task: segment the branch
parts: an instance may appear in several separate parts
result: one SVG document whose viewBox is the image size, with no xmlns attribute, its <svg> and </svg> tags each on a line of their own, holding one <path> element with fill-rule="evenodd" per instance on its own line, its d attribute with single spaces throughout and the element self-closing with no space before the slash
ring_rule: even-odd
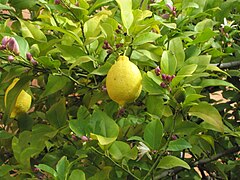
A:
<svg viewBox="0 0 240 180">
<path fill-rule="evenodd" d="M 232 61 L 232 62 L 217 64 L 212 64 L 210 65 L 217 66 L 222 69 L 224 69 L 232 67 L 240 66 L 240 61 Z"/>
<path fill-rule="evenodd" d="M 195 167 L 197 166 L 206 164 L 216 160 L 222 157 L 229 155 L 229 154 L 233 154 L 239 151 L 240 151 L 240 146 L 235 146 L 237 147 L 233 147 L 217 154 L 212 156 L 209 158 L 203 159 L 195 162 L 190 165 L 191 167 Z M 155 180 L 160 179 L 167 176 L 172 176 L 186 169 L 182 167 L 175 167 L 177 168 L 170 169 L 163 172 L 159 175 L 154 178 Z"/>
</svg>

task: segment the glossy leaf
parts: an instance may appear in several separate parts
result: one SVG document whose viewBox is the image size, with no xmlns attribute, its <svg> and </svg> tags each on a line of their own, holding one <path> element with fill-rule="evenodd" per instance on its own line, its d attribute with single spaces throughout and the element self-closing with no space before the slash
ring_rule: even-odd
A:
<svg viewBox="0 0 240 180">
<path fill-rule="evenodd" d="M 113 1 L 114 0 L 97 0 L 89 10 L 89 14 L 90 14 L 96 9 L 100 7 L 105 5 L 106 4 Z"/>
<path fill-rule="evenodd" d="M 204 89 L 204 87 L 215 86 L 222 86 L 233 87 L 231 88 L 237 89 L 233 84 L 223 80 L 217 79 L 203 79 L 201 83 L 201 85 Z"/>
<path fill-rule="evenodd" d="M 160 120 L 154 119 L 149 123 L 148 123 L 144 130 L 144 136 L 143 134 L 144 140 L 144 141 L 148 143 L 148 145 L 152 148 L 150 149 L 157 150 L 158 150 L 161 144 L 161 140 L 163 135 L 163 126 Z"/>
<path fill-rule="evenodd" d="M 130 28 L 132 24 L 134 19 L 132 11 L 132 0 L 116 0 L 120 8 L 121 12 L 121 17 L 123 24 L 127 30 L 128 29 Z"/>
<path fill-rule="evenodd" d="M 181 151 L 185 149 L 192 148 L 191 144 L 184 139 L 182 138 L 175 140 L 169 142 L 169 144 L 167 150 L 170 151 Z"/>
<path fill-rule="evenodd" d="M 157 84 L 150 78 L 145 74 L 144 73 L 142 82 L 143 88 L 143 90 L 150 93 L 151 94 L 163 94 L 164 92 L 164 90 L 160 87 L 161 86 Z"/>
<path fill-rule="evenodd" d="M 159 168 L 166 169 L 170 169 L 176 167 L 182 167 L 188 169 L 190 169 L 190 166 L 184 161 L 177 157 L 173 156 L 166 156 L 162 158 L 159 163 L 157 167 Z"/>
<path fill-rule="evenodd" d="M 148 97 L 146 103 L 147 111 L 151 114 L 156 115 L 160 117 L 162 116 L 164 105 L 164 101 L 162 97 L 160 96 L 155 96 L 151 95 L 149 96 Z"/>
<path fill-rule="evenodd" d="M 216 108 L 206 102 L 200 102 L 199 104 L 192 107 L 189 111 L 189 115 L 194 116 L 196 116 L 202 119 L 208 123 L 212 125 L 221 132 L 223 132 L 223 124 L 221 115 L 219 113 Z"/>
<path fill-rule="evenodd" d="M 170 52 L 174 55 L 177 61 L 177 66 L 178 68 L 182 67 L 183 64 L 185 60 L 185 53 L 183 48 L 183 44 L 181 38 L 177 37 L 178 38 L 174 38 L 170 40 L 169 44 L 169 48 Z"/>
<path fill-rule="evenodd" d="M 119 128 L 118 126 L 113 119 L 112 119 L 103 112 L 99 110 L 95 110 L 90 120 L 90 125 L 92 129 L 91 137 L 94 139 L 98 140 L 101 145 L 107 145 L 115 141 L 117 138 L 119 132 Z"/>
<path fill-rule="evenodd" d="M 35 167 L 50 174 L 55 177 L 57 176 L 57 172 L 51 167 L 45 164 L 38 164 L 40 165 L 36 165 Z"/>
<path fill-rule="evenodd" d="M 66 156 L 63 156 L 58 162 L 56 166 L 57 178 L 60 180 L 65 180 L 69 170 L 69 161 L 68 161 Z"/>
<path fill-rule="evenodd" d="M 161 64 L 162 73 L 170 75 L 174 75 L 177 67 L 177 61 L 174 55 L 171 51 L 164 51 L 162 55 Z"/>
</svg>

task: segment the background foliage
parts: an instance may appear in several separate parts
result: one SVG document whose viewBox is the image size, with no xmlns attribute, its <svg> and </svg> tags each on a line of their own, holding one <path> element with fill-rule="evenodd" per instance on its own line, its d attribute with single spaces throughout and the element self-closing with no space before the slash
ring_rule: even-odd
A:
<svg viewBox="0 0 240 180">
<path fill-rule="evenodd" d="M 116 179 L 154 179 L 176 177 L 187 179 L 200 179 L 207 176 L 217 179 L 238 179 L 240 166 L 238 150 L 240 150 L 239 107 L 239 64 L 240 54 L 239 17 L 240 5 L 238 0 L 171 0 L 154 1 L 142 0 L 54 0 L 0 0 L 0 38 L 7 36 L 15 38 L 19 46 L 19 55 L 6 49 L 0 50 L 0 76 L 1 80 L 0 93 L 0 109 L 1 113 L 0 130 L 0 179 L 7 179 Z M 143 78 L 143 90 L 138 100 L 120 109 L 117 104 L 109 99 L 105 86 L 105 78 L 108 71 L 119 55 L 125 53 L 140 68 Z M 29 113 L 19 115 L 14 120 L 9 117 L 16 98 L 23 88 L 33 97 L 32 107 Z M 4 92 L 15 77 L 21 78 L 7 100 L 7 108 L 4 104 Z M 210 95 L 220 91 L 225 101 L 218 101 Z M 29 60 L 25 55 L 30 52 L 33 58 Z M 23 16 L 23 11 L 30 13 L 30 17 Z M 9 60 L 10 54 L 14 60 Z"/>
</svg>

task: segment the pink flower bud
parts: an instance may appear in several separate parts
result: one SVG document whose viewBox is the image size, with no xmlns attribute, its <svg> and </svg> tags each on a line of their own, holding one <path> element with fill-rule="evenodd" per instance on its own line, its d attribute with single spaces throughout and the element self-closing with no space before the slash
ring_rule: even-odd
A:
<svg viewBox="0 0 240 180">
<path fill-rule="evenodd" d="M 17 55 L 19 55 L 20 51 L 19 50 L 19 46 L 15 38 L 13 37 L 11 37 L 8 42 L 7 47 L 8 49 Z"/>
<path fill-rule="evenodd" d="M 85 142 L 90 140 L 89 139 L 87 136 L 83 136 L 82 135 L 81 140 Z"/>
<path fill-rule="evenodd" d="M 30 52 L 28 52 L 26 53 L 26 57 L 29 61 L 30 60 L 33 58 Z"/>
<path fill-rule="evenodd" d="M 102 87 L 102 91 L 107 91 L 107 89 L 105 85 L 103 86 Z"/>
<path fill-rule="evenodd" d="M 173 79 L 177 76 L 174 75 L 172 75 L 172 79 Z"/>
<path fill-rule="evenodd" d="M 164 13 L 161 17 L 164 19 L 169 19 L 170 15 L 165 13 L 165 15 Z"/>
<path fill-rule="evenodd" d="M 61 0 L 55 0 L 54 3 L 54 4 L 58 4 L 57 5 L 61 3 Z"/>
<path fill-rule="evenodd" d="M 38 62 L 32 58 L 30 61 L 32 65 L 36 66 L 37 64 L 38 66 Z"/>
<path fill-rule="evenodd" d="M 174 6 L 170 5 L 172 4 L 167 3 L 166 6 L 170 9 L 171 13 L 174 9 Z"/>
<path fill-rule="evenodd" d="M 8 59 L 9 62 L 13 62 L 14 61 L 14 57 L 11 55 L 9 55 L 7 59 Z"/>
<path fill-rule="evenodd" d="M 10 37 L 8 36 L 4 36 L 2 40 L 2 45 L 4 45 L 6 47 L 7 44 L 10 39 Z"/>
<path fill-rule="evenodd" d="M 162 82 L 161 82 L 160 86 L 163 88 L 166 88 L 167 87 L 166 83 Z"/>
<path fill-rule="evenodd" d="M 118 28 L 118 29 L 122 29 L 122 27 L 119 23 Z"/>
<path fill-rule="evenodd" d="M 171 75 L 167 75 L 166 80 L 169 82 L 173 81 L 172 80 L 172 76 Z"/>
<path fill-rule="evenodd" d="M 5 50 L 6 48 L 6 46 L 4 45 L 0 45 L 0 50 Z"/>
<path fill-rule="evenodd" d="M 162 79 L 165 80 L 167 79 L 167 75 L 166 74 L 162 74 Z"/>
<path fill-rule="evenodd" d="M 161 71 L 160 67 L 158 65 L 155 69 L 155 73 L 158 77 L 160 75 Z"/>
</svg>

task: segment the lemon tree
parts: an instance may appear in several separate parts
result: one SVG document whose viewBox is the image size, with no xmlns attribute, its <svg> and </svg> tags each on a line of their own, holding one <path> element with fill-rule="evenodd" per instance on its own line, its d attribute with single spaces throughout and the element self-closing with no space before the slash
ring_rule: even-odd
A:
<svg viewBox="0 0 240 180">
<path fill-rule="evenodd" d="M 238 160 L 240 148 L 239 109 L 239 80 L 240 38 L 239 17 L 240 7 L 239 0 L 201 0 L 86 0 L 0 0 L 0 179 L 55 179 L 64 180 L 87 179 L 227 179 L 238 179 L 240 165 Z"/>
</svg>

